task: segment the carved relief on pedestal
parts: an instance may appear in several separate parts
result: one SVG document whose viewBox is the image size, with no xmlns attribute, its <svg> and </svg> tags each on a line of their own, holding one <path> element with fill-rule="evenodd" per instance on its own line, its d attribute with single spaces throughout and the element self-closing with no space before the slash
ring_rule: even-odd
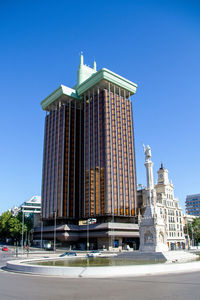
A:
<svg viewBox="0 0 200 300">
<path fill-rule="evenodd" d="M 153 244 L 154 240 L 153 242 L 153 235 L 150 230 L 147 230 L 144 235 L 144 243 L 147 244 Z"/>
</svg>

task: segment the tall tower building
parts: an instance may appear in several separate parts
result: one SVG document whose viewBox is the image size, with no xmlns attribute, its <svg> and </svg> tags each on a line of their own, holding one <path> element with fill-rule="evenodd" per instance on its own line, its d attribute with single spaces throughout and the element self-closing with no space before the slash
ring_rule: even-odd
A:
<svg viewBox="0 0 200 300">
<path fill-rule="evenodd" d="M 114 217 L 117 221 L 128 222 L 135 217 L 137 208 L 134 134 L 131 96 L 135 93 L 137 88 L 136 84 L 104 68 L 97 71 L 96 61 L 91 68 L 85 65 L 81 54 L 79 68 L 77 74 L 77 84 L 72 88 L 62 85 L 41 102 L 42 109 L 46 111 L 43 166 L 42 191 L 42 217 L 44 221 L 51 221 L 55 216 L 60 224 L 77 224 L 80 219 L 96 218 L 99 223 L 105 222 Z"/>
</svg>

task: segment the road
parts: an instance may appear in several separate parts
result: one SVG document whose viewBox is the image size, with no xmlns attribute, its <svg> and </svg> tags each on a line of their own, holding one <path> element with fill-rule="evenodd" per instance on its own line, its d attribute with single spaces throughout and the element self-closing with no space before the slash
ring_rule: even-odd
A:
<svg viewBox="0 0 200 300">
<path fill-rule="evenodd" d="M 200 300 L 200 291 L 199 287 L 200 277 L 200 272 L 185 274 L 178 274 L 159 276 L 152 276 L 133 278 L 120 278 L 98 279 L 87 279 L 83 278 L 77 279 L 70 279 L 58 277 L 43 277 L 35 275 L 17 274 L 0 270 L 0 300 L 28 300 L 39 299 L 57 300 L 61 299 L 78 300 L 123 300 L 161 300 L 169 299 L 172 300 L 184 300 L 188 299 L 195 300 Z M 0 254 L 0 265 L 5 264 L 6 258 L 6 254 Z M 8 253 L 9 258 L 13 255 Z"/>
<path fill-rule="evenodd" d="M 75 279 L 44 277 L 29 275 L 9 273 L 10 272 L 0 271 L 0 299 L 3 300 L 27 300 L 44 299 L 53 300 L 57 299 L 82 300 L 117 300 L 131 300 L 129 299 L 138 300 L 163 300 L 168 299 L 173 300 L 187 300 L 185 299 L 200 300 L 200 295 L 199 285 L 200 279 L 200 272 L 196 273 L 188 274 L 143 277 L 137 278 L 124 278 L 102 279 L 83 279 L 85 278 Z"/>
<path fill-rule="evenodd" d="M 10 247 L 8 252 L 1 251 L 1 245 L 0 247 L 0 268 L 6 265 L 6 261 L 16 259 L 16 257 L 14 249 L 10 249 Z"/>
</svg>

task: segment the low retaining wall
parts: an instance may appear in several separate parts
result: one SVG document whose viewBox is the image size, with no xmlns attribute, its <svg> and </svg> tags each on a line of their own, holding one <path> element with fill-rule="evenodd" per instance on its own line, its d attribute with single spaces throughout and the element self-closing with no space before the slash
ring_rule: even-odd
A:
<svg viewBox="0 0 200 300">
<path fill-rule="evenodd" d="M 163 274 L 188 272 L 200 271 L 200 262 L 178 263 L 173 263 L 169 264 L 165 263 L 164 264 L 146 265 L 117 266 L 95 267 L 64 267 L 32 265 L 29 263 L 39 261 L 38 259 L 33 259 L 31 260 L 25 260 L 11 261 L 7 262 L 7 269 L 11 270 L 15 272 L 19 272 L 44 275 L 58 276 L 62 276 L 70 278 L 76 278 L 80 277 L 91 278 L 97 278 L 120 277 L 132 277 L 150 275 L 156 275 Z"/>
</svg>

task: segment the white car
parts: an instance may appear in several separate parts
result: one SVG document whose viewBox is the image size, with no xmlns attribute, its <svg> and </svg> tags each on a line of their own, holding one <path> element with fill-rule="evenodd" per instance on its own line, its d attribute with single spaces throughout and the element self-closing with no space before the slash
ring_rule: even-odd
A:
<svg viewBox="0 0 200 300">
<path fill-rule="evenodd" d="M 88 256 L 86 257 L 97 257 L 102 255 L 100 251 L 96 250 L 92 251 L 86 255 Z"/>
</svg>

